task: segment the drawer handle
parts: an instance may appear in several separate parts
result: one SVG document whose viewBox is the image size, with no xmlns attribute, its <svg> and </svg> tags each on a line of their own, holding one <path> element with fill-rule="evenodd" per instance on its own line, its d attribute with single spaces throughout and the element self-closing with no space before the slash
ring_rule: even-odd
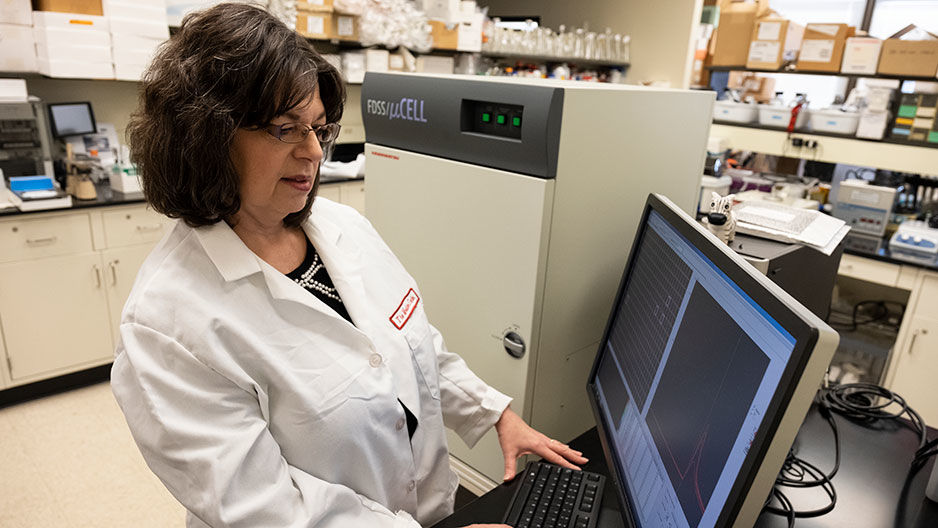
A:
<svg viewBox="0 0 938 528">
<path fill-rule="evenodd" d="M 136 230 L 140 232 L 147 232 L 158 231 L 162 229 L 162 224 L 152 224 L 148 225 L 137 225 Z"/>
<path fill-rule="evenodd" d="M 928 331 L 927 329 L 917 329 L 913 331 L 912 337 L 909 348 L 909 355 L 913 355 L 915 342 L 918 335 L 927 335 Z"/>
<path fill-rule="evenodd" d="M 108 262 L 108 266 L 110 269 L 112 277 L 112 286 L 116 286 L 118 278 L 117 277 L 117 273 L 116 268 L 119 261 L 115 260 Z"/>
<path fill-rule="evenodd" d="M 32 239 L 27 239 L 26 242 L 27 245 L 35 245 L 50 244 L 56 242 L 57 238 L 56 236 L 47 237 Z"/>
<path fill-rule="evenodd" d="M 96 283 L 96 288 L 101 288 L 102 284 L 102 277 L 100 268 L 96 265 L 93 265 L 93 269 L 95 273 Z"/>
</svg>

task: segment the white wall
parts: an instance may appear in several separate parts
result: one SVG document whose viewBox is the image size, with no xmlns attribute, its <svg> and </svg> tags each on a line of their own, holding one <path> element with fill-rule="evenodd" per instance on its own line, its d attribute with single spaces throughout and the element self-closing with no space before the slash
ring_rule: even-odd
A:
<svg viewBox="0 0 938 528">
<path fill-rule="evenodd" d="M 672 87 L 681 88 L 689 86 L 692 56 L 693 34 L 698 24 L 702 7 L 702 0 L 591 0 L 587 1 L 555 0 L 479 0 L 480 5 L 488 6 L 490 16 L 540 16 L 542 24 L 556 31 L 562 23 L 568 28 L 580 27 L 587 22 L 591 31 L 602 32 L 607 26 L 615 32 L 631 35 L 631 65 L 626 76 L 626 83 L 637 83 L 648 81 L 668 81 Z"/>
</svg>

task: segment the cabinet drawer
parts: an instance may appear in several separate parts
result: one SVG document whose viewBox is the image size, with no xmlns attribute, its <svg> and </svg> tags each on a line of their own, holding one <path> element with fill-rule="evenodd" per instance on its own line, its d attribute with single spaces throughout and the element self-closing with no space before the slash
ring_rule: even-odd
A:
<svg viewBox="0 0 938 528">
<path fill-rule="evenodd" d="M 918 287 L 919 288 L 918 297 L 914 310 L 915 316 L 927 317 L 938 322 L 938 273 L 924 272 Z M 934 329 L 938 334 L 938 326 Z"/>
<path fill-rule="evenodd" d="M 838 272 L 841 275 L 847 276 L 858 279 L 889 286 L 895 286 L 899 277 L 900 269 L 899 265 L 869 259 L 852 255 L 844 254 L 841 259 Z"/>
<path fill-rule="evenodd" d="M 91 251 L 93 247 L 89 217 L 86 213 L 51 217 L 4 221 L 0 223 L 0 262 L 9 262 L 19 260 L 54 256 Z"/>
<path fill-rule="evenodd" d="M 172 220 L 162 215 L 144 207 L 110 211 L 102 213 L 105 236 L 107 247 L 119 247 L 156 242 L 174 225 Z"/>
</svg>

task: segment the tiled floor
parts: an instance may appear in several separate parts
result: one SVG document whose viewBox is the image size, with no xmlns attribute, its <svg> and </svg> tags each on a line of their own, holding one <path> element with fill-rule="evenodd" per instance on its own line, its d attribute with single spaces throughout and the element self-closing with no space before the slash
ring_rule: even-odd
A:
<svg viewBox="0 0 938 528">
<path fill-rule="evenodd" d="M 86 387 L 0 409 L 0 528 L 34 528 L 87 527 L 180 528 L 184 526 L 185 512 L 148 469 L 138 451 L 107 383 L 100 383 Z M 475 497 L 461 487 L 457 499 L 457 508 Z"/>
<path fill-rule="evenodd" d="M 0 528 L 114 527 L 184 527 L 184 511 L 146 466 L 134 443 L 107 382 L 90 386 L 0 409 Z"/>
</svg>

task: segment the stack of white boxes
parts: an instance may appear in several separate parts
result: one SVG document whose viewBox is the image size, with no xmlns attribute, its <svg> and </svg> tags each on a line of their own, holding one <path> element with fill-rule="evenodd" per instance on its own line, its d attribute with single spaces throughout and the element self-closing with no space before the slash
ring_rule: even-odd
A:
<svg viewBox="0 0 938 528">
<path fill-rule="evenodd" d="M 166 0 L 104 0 L 104 12 L 109 21 L 110 27 L 114 77 L 119 80 L 135 81 L 140 80 L 160 44 L 169 38 L 169 32 L 166 20 Z"/>
<path fill-rule="evenodd" d="M 32 15 L 34 28 L 36 59 L 39 72 L 51 77 L 109 79 L 114 79 L 111 50 L 111 43 L 107 18 L 101 16 L 45 11 L 34 11 Z"/>
<path fill-rule="evenodd" d="M 867 105 L 861 112 L 856 137 L 868 139 L 880 140 L 884 138 L 887 126 L 891 121 L 890 109 L 896 93 L 895 89 L 888 85 L 889 81 L 885 82 L 871 79 L 866 79 L 868 90 L 866 98 Z M 882 82 L 885 86 L 877 84 Z"/>
<path fill-rule="evenodd" d="M 32 12 L 30 0 L 0 0 L 0 71 L 11 72 L 37 72 L 37 67 L 34 47 L 35 43 L 32 26 Z"/>
</svg>

